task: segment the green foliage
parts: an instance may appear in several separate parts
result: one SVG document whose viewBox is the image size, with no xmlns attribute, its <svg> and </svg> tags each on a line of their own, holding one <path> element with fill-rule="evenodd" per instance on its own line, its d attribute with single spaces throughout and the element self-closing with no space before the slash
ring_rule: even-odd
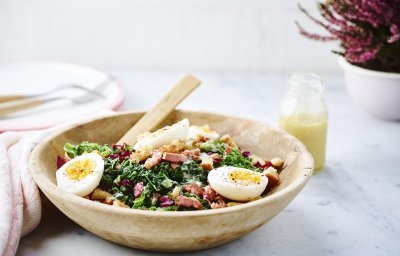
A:
<svg viewBox="0 0 400 256">
<path fill-rule="evenodd" d="M 222 142 L 218 140 L 213 141 L 209 140 L 209 141 L 202 143 L 199 147 L 202 153 L 203 152 L 208 153 L 212 152 L 213 153 L 217 153 L 221 155 L 223 155 L 226 148 L 226 145 Z"/>
<path fill-rule="evenodd" d="M 99 151 L 100 154 L 104 157 L 106 157 L 113 153 L 112 147 L 106 144 L 104 145 L 100 145 L 96 143 L 92 143 L 85 141 L 77 145 L 73 145 L 67 142 L 64 146 L 64 150 L 68 155 L 71 158 L 87 153 L 89 153 L 95 150 Z"/>
<path fill-rule="evenodd" d="M 222 165 L 220 166 L 231 166 L 249 169 L 252 170 L 258 170 L 258 168 L 254 167 L 250 158 L 246 157 L 243 156 L 239 150 L 240 149 L 232 149 L 232 151 L 228 154 L 224 155 L 220 164 Z"/>
</svg>

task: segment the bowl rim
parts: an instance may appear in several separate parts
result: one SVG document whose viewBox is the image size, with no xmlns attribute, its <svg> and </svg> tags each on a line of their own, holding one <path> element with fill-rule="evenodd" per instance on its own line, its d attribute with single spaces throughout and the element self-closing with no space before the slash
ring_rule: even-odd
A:
<svg viewBox="0 0 400 256">
<path fill-rule="evenodd" d="M 339 56 L 338 60 L 339 64 L 344 70 L 351 71 L 360 75 L 364 75 L 372 77 L 376 77 L 390 79 L 400 79 L 400 73 L 388 72 L 373 70 L 365 68 L 360 67 L 350 63 L 344 58 Z"/>
<path fill-rule="evenodd" d="M 245 121 L 258 122 L 287 139 L 295 143 L 296 149 L 306 161 L 306 166 L 300 170 L 303 173 L 297 179 L 281 190 L 273 193 L 257 200 L 230 207 L 215 209 L 184 211 L 155 211 L 135 209 L 129 208 L 115 207 L 83 198 L 61 190 L 53 183 L 41 172 L 37 160 L 41 149 L 50 141 L 59 135 L 78 126 L 93 122 L 99 120 L 117 116 L 122 116 L 132 114 L 144 114 L 144 111 L 125 111 L 112 114 L 108 114 L 78 122 L 67 126 L 53 133 L 46 136 L 40 143 L 36 145 L 31 154 L 29 160 L 29 172 L 38 186 L 46 195 L 48 190 L 51 194 L 59 194 L 55 197 L 62 198 L 63 201 L 68 201 L 78 206 L 95 208 L 100 211 L 108 213 L 121 214 L 136 215 L 155 217 L 179 218 L 184 217 L 196 217 L 212 215 L 220 215 L 234 212 L 250 208 L 256 208 L 261 205 L 276 201 L 285 194 L 295 190 L 299 187 L 303 187 L 311 177 L 313 172 L 314 163 L 311 155 L 300 141 L 293 136 L 282 130 L 265 123 L 250 119 L 204 111 L 193 111 L 178 109 L 173 112 L 204 114 L 225 117 L 231 117 Z M 47 197 L 52 201 L 51 197 L 55 196 L 53 195 Z"/>
</svg>

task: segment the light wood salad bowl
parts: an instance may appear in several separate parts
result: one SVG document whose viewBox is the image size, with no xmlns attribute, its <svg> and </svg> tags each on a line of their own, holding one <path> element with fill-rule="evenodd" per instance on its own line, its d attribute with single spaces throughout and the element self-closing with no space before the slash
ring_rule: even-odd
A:
<svg viewBox="0 0 400 256">
<path fill-rule="evenodd" d="M 43 140 L 34 150 L 30 158 L 30 171 L 37 184 L 46 196 L 67 216 L 87 230 L 103 238 L 125 246 L 147 250 L 176 252 L 181 251 L 190 251 L 213 247 L 227 243 L 249 233 L 269 221 L 286 207 L 302 189 L 313 173 L 313 161 L 311 156 L 297 139 L 282 131 L 256 121 L 234 117 L 202 112 L 174 111 L 164 124 L 170 124 L 188 117 L 192 124 L 202 125 L 209 124 L 211 128 L 216 130 L 221 134 L 230 134 L 240 147 L 266 159 L 278 156 L 284 160 L 286 166 L 280 174 L 281 183 L 264 198 L 241 205 L 220 209 L 178 212 L 167 212 L 140 210 L 114 207 L 85 199 L 62 191 L 56 185 L 56 159 L 58 155 L 63 155 L 63 145 L 68 142 L 77 144 L 85 140 L 102 144 L 113 144 L 144 114 L 131 112 L 118 114 L 93 120 L 56 133 Z"/>
</svg>

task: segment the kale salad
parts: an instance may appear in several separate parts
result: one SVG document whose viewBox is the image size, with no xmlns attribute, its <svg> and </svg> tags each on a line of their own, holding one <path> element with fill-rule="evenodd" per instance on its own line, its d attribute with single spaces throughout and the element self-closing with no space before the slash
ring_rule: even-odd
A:
<svg viewBox="0 0 400 256">
<path fill-rule="evenodd" d="M 75 145 L 68 143 L 64 145 L 65 155 L 58 157 L 56 174 L 57 186 L 64 191 L 95 201 L 113 206 L 145 210 L 172 211 L 202 210 L 228 207 L 256 200 L 280 183 L 279 174 L 284 162 L 278 157 L 267 160 L 253 155 L 248 151 L 241 149 L 229 135 L 221 136 L 206 125 L 202 127 L 191 125 L 188 119 L 184 119 L 179 122 L 150 133 L 142 134 L 134 145 L 102 145 L 86 141 Z"/>
</svg>

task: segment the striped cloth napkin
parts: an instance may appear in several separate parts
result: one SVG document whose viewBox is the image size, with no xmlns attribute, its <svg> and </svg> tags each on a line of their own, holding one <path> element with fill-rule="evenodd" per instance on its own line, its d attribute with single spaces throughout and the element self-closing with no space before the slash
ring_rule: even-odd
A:
<svg viewBox="0 0 400 256">
<path fill-rule="evenodd" d="M 31 151 L 46 135 L 50 133 L 53 129 L 44 131 L 24 132 L 7 132 L 0 135 L 0 154 L 1 158 L 0 165 L 0 182 L 2 183 L 0 187 L 0 200 L 3 204 L 0 208 L 0 255 L 15 255 L 19 242 L 21 236 L 25 236 L 30 232 L 39 224 L 41 216 L 41 204 L 39 190 L 29 173 L 28 168 L 28 162 Z"/>
<path fill-rule="evenodd" d="M 36 228 L 40 221 L 41 217 L 41 203 L 39 190 L 29 172 L 28 166 L 30 154 L 36 145 L 48 135 L 67 126 L 85 121 L 82 120 L 60 125 L 44 130 L 36 131 L 14 132 L 7 132 L 0 134 L 0 198 L 1 205 L 0 208 L 0 255 L 7 256 L 15 255 L 17 250 L 20 238 L 28 234 Z M 95 116 L 98 117 L 112 114 L 112 111 L 103 111 Z M 84 118 L 86 120 L 93 119 L 94 116 Z"/>
</svg>

